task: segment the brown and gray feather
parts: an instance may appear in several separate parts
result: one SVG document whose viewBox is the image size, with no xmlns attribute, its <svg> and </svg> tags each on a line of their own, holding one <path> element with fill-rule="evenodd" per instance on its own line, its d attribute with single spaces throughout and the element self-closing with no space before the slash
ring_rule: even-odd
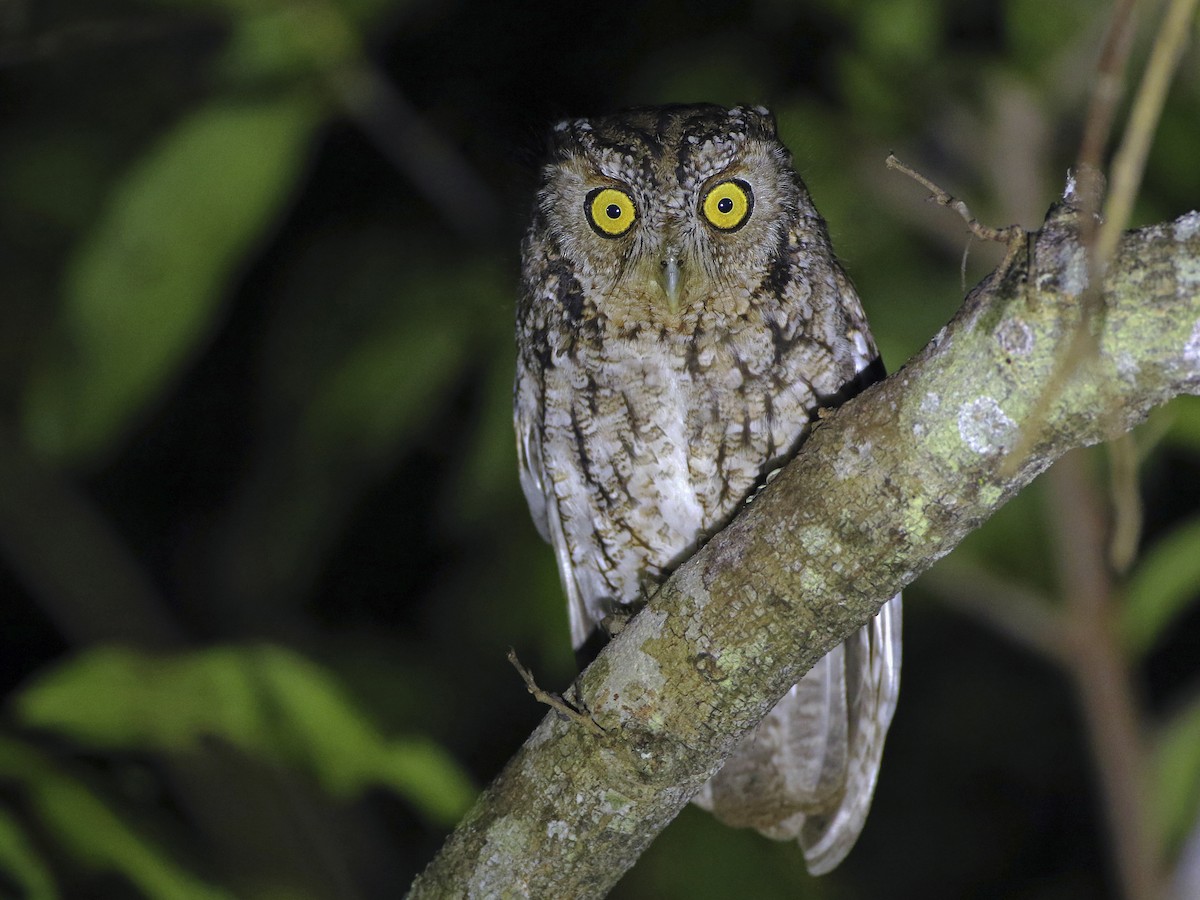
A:
<svg viewBox="0 0 1200 900">
<path fill-rule="evenodd" d="M 637 602 L 726 522 L 801 443 L 819 407 L 835 405 L 879 374 L 878 356 L 860 302 L 831 250 L 826 229 L 776 134 L 773 117 L 761 109 L 679 106 L 633 110 L 605 118 L 567 120 L 557 126 L 523 251 L 522 295 L 518 310 L 515 415 L 521 482 L 539 531 L 554 547 L 569 608 L 572 642 L 580 647 L 613 611 Z M 867 626 L 824 659 L 794 687 L 695 799 L 730 825 L 751 826 L 774 839 L 798 839 L 813 873 L 829 872 L 849 851 L 865 822 L 897 696 L 900 659 L 900 600 L 898 596 Z M 733 182 L 732 216 L 746 215 L 735 227 L 715 227 L 710 192 Z M 601 205 L 592 216 L 587 206 L 605 188 L 629 199 L 629 209 Z M 608 209 L 615 223 L 593 221 Z"/>
</svg>

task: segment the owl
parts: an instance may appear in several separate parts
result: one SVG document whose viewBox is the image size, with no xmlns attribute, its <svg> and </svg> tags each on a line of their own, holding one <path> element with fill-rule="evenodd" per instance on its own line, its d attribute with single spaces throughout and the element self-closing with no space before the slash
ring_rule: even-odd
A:
<svg viewBox="0 0 1200 900">
<path fill-rule="evenodd" d="M 522 291 L 517 314 L 518 357 L 514 408 L 521 483 L 538 530 L 554 549 L 568 605 L 572 643 L 578 649 L 604 633 L 604 625 L 638 604 L 710 536 L 723 527 L 803 441 L 819 409 L 836 405 L 883 374 L 859 298 L 832 252 L 827 231 L 777 134 L 772 114 L 761 108 L 700 105 L 634 109 L 608 117 L 566 120 L 553 128 L 551 160 L 543 169 L 531 225 L 523 242 Z M 898 693 L 901 602 L 898 595 L 859 633 L 830 653 L 797 683 L 694 799 L 725 823 L 801 844 L 810 872 L 829 872 L 848 854 L 866 819 Z"/>
</svg>

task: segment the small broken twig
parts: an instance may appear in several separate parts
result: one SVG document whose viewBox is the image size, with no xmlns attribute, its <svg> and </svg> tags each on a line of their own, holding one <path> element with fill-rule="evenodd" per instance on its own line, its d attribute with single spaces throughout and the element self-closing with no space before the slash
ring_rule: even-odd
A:
<svg viewBox="0 0 1200 900">
<path fill-rule="evenodd" d="M 528 691 L 539 702 L 545 704 L 569 719 L 582 725 L 594 734 L 601 735 L 607 732 L 587 713 L 571 705 L 559 695 L 543 690 L 536 682 L 531 672 L 520 662 L 514 648 L 509 648 L 507 658 L 524 680 Z"/>
<path fill-rule="evenodd" d="M 888 168 L 899 171 L 918 182 L 930 192 L 934 201 L 959 213 L 972 233 L 981 240 L 1003 243 L 1011 248 L 1017 239 L 1024 239 L 1024 231 L 1020 226 L 1014 225 L 1003 228 L 996 228 L 982 224 L 971 213 L 965 202 L 956 198 L 922 175 L 903 163 L 894 154 L 890 153 L 884 162 Z"/>
</svg>

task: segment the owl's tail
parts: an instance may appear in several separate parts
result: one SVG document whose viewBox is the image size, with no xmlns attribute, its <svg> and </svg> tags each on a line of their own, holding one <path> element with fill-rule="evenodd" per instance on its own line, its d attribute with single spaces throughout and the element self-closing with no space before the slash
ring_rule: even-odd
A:
<svg viewBox="0 0 1200 900">
<path fill-rule="evenodd" d="M 884 741 L 897 703 L 901 654 L 901 599 L 898 594 L 860 631 L 817 663 L 782 699 L 694 799 L 731 827 L 753 827 L 772 839 L 799 841 L 812 874 L 824 874 L 835 868 L 850 851 L 864 825 L 879 772 Z"/>
</svg>

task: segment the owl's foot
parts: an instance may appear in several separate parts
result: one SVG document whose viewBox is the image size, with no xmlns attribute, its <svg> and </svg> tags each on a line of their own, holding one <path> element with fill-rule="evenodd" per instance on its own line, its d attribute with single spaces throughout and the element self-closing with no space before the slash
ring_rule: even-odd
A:
<svg viewBox="0 0 1200 900">
<path fill-rule="evenodd" d="M 645 604 L 644 602 L 634 605 L 622 606 L 614 610 L 600 622 L 601 626 L 611 639 L 616 637 L 623 632 L 630 621 Z"/>
<path fill-rule="evenodd" d="M 748 507 L 759 495 L 783 470 L 783 465 L 767 473 L 761 484 L 759 484 L 745 500 L 744 503 Z"/>
<path fill-rule="evenodd" d="M 544 690 L 538 686 L 532 674 L 519 660 L 514 649 L 510 648 L 507 655 L 509 661 L 522 677 L 530 694 L 538 701 L 550 707 L 570 720 L 578 723 L 594 734 L 601 735 L 606 733 L 605 729 L 596 722 L 584 708 L 577 708 L 568 703 L 562 696 Z"/>
</svg>

